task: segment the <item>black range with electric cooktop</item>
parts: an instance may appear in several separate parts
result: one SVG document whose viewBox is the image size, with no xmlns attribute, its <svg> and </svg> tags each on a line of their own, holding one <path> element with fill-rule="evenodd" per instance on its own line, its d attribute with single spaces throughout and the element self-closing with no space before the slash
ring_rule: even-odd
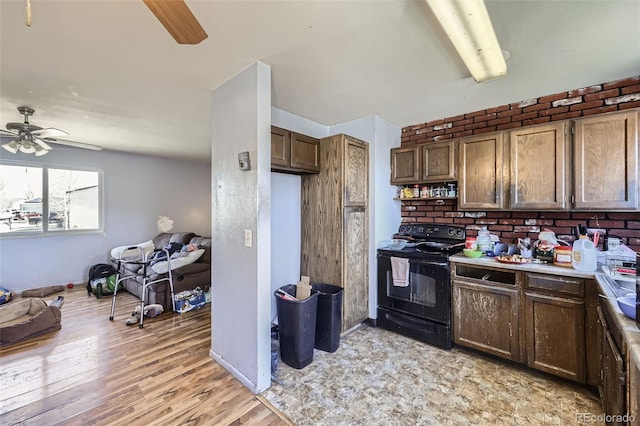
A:
<svg viewBox="0 0 640 426">
<path fill-rule="evenodd" d="M 452 345 L 450 268 L 448 260 L 449 256 L 463 250 L 466 236 L 465 228 L 441 224 L 402 224 L 394 238 L 406 239 L 411 244 L 400 250 L 394 250 L 387 248 L 378 248 L 378 307 L 376 324 L 380 327 L 441 348 L 450 349 Z"/>
</svg>

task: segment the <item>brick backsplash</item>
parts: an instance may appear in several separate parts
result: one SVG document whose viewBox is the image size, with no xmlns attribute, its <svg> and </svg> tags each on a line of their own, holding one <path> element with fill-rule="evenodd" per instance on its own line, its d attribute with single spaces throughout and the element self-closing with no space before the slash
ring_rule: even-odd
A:
<svg viewBox="0 0 640 426">
<path fill-rule="evenodd" d="M 544 123 L 640 107 L 640 75 L 629 78 L 540 97 L 409 126 L 402 129 L 401 146 L 407 146 Z M 457 211 L 456 200 L 402 200 L 401 205 L 402 223 L 442 223 L 466 226 L 468 236 L 476 235 L 478 230 L 485 226 L 505 242 L 516 242 L 518 238 L 529 237 L 535 240 L 541 230 L 547 228 L 554 231 L 559 237 L 569 242 L 575 240 L 571 230 L 579 223 L 593 229 L 599 229 L 621 237 L 624 243 L 634 250 L 640 253 L 640 212 L 552 212 L 508 211 Z"/>
<path fill-rule="evenodd" d="M 554 231 L 559 238 L 572 243 L 575 237 L 572 231 L 576 226 L 580 224 L 594 230 L 608 231 L 610 235 L 615 235 L 621 237 L 623 242 L 635 251 L 640 252 L 640 213 L 630 212 L 546 212 L 512 211 L 457 211 L 455 200 L 401 200 L 402 223 L 438 223 L 465 226 L 468 236 L 477 236 L 477 231 L 484 226 L 492 233 L 498 235 L 503 242 L 516 243 L 518 238 L 529 237 L 536 240 L 540 231 L 546 229 Z"/>
</svg>

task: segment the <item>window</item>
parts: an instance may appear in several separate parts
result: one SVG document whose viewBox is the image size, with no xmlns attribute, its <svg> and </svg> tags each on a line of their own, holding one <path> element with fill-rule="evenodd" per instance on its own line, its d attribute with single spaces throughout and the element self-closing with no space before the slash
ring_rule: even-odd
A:
<svg viewBox="0 0 640 426">
<path fill-rule="evenodd" d="M 68 232 L 102 231 L 102 205 L 101 172 L 97 171 L 67 169 L 35 165 L 0 164 L 0 236 L 12 235 L 56 234 Z"/>
</svg>

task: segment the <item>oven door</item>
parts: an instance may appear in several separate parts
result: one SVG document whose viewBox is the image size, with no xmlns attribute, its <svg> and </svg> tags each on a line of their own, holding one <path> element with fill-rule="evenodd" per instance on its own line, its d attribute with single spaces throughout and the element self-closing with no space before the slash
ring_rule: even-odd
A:
<svg viewBox="0 0 640 426">
<path fill-rule="evenodd" d="M 384 255 L 378 255 L 378 302 L 379 306 L 445 324 L 451 324 L 451 293 L 449 269 L 448 262 L 440 262 L 421 259 L 409 259 L 410 270 L 409 275 L 409 284 L 405 287 L 400 287 L 393 284 L 391 257 Z"/>
</svg>

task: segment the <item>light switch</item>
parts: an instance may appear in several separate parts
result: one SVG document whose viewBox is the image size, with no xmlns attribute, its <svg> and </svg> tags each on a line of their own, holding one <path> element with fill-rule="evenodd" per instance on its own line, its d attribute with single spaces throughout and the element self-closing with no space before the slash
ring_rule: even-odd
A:
<svg viewBox="0 0 640 426">
<path fill-rule="evenodd" d="M 245 246 L 248 247 L 252 247 L 252 230 L 245 230 Z"/>
</svg>

